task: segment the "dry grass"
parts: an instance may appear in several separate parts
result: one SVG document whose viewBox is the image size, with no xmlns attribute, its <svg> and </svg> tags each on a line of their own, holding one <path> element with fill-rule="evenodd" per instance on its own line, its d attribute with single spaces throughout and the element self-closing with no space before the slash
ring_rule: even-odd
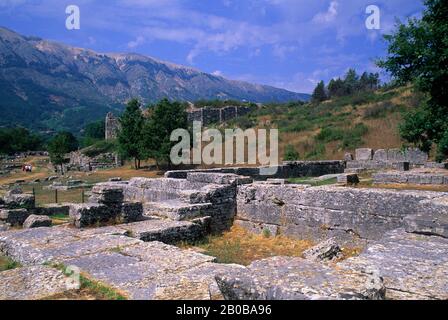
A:
<svg viewBox="0 0 448 320">
<path fill-rule="evenodd" d="M 293 239 L 283 236 L 271 236 L 254 234 L 239 226 L 234 225 L 231 230 L 220 235 L 210 236 L 202 242 L 192 244 L 184 243 L 178 244 L 181 248 L 194 250 L 217 258 L 218 263 L 234 263 L 247 266 L 254 261 L 276 256 L 282 256 L 301 257 L 304 251 L 312 247 L 315 243 L 311 241 Z M 341 261 L 348 258 L 359 255 L 363 248 L 353 248 L 342 248 L 342 254 L 338 261 Z"/>
<path fill-rule="evenodd" d="M 216 257 L 219 263 L 235 263 L 243 265 L 248 265 L 253 261 L 275 256 L 293 256 L 300 257 L 304 251 L 314 245 L 311 242 L 302 240 L 294 240 L 283 236 L 271 237 L 253 234 L 238 226 L 233 226 L 230 231 L 218 236 L 210 236 L 202 243 L 197 243 L 192 246 L 187 244 L 182 244 L 181 247 L 188 248 L 192 248 L 206 254 Z"/>
</svg>

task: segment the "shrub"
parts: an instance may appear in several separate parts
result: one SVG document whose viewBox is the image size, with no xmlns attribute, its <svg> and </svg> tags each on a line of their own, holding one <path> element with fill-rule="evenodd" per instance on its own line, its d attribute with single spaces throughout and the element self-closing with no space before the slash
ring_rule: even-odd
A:
<svg viewBox="0 0 448 320">
<path fill-rule="evenodd" d="M 340 147 L 346 149 L 354 149 L 360 146 L 363 142 L 362 137 L 368 132 L 368 128 L 365 124 L 361 123 L 358 123 L 355 127 L 345 132 L 341 143 Z"/>
<path fill-rule="evenodd" d="M 97 142 L 91 146 L 87 148 L 82 151 L 83 154 L 89 157 L 95 157 L 101 154 L 116 151 L 117 146 L 115 142 L 102 140 Z"/>
<path fill-rule="evenodd" d="M 299 160 L 299 154 L 296 150 L 293 145 L 287 145 L 285 149 L 284 158 L 285 161 L 294 161 Z"/>
<path fill-rule="evenodd" d="M 324 157 L 326 150 L 325 145 L 322 143 L 319 143 L 315 144 L 312 150 L 306 156 L 307 159 L 321 159 Z"/>
<path fill-rule="evenodd" d="M 335 141 L 343 139 L 344 135 L 344 131 L 343 130 L 338 128 L 327 127 L 322 129 L 318 135 L 316 136 L 316 140 L 322 142 L 328 142 Z"/>
<path fill-rule="evenodd" d="M 387 113 L 393 111 L 397 106 L 392 103 L 392 102 L 388 101 L 384 101 L 384 102 L 375 103 L 374 105 L 366 109 L 364 113 L 364 118 L 380 118 L 385 117 Z"/>
</svg>

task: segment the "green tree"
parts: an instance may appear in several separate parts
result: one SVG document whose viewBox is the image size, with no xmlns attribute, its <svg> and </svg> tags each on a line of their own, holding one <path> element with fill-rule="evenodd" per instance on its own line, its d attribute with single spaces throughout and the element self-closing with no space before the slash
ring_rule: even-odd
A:
<svg viewBox="0 0 448 320">
<path fill-rule="evenodd" d="M 0 129 L 0 153 L 8 154 L 12 154 L 18 152 L 30 151 L 34 151 L 42 147 L 42 141 L 41 137 L 31 132 L 25 128 L 21 127 L 15 127 L 13 128 L 6 128 Z"/>
<path fill-rule="evenodd" d="M 344 82 L 342 79 L 338 78 L 339 79 L 333 79 L 329 82 L 328 89 L 330 98 L 331 97 L 336 97 L 343 96 L 344 94 Z"/>
<path fill-rule="evenodd" d="M 296 150 L 293 145 L 287 145 L 285 149 L 284 156 L 284 160 L 287 161 L 294 161 L 299 160 L 300 156 L 298 152 Z"/>
<path fill-rule="evenodd" d="M 315 102 L 321 102 L 327 100 L 327 96 L 325 86 L 324 81 L 320 81 L 317 85 L 312 95 L 312 101 Z"/>
<path fill-rule="evenodd" d="M 147 156 L 156 160 L 157 165 L 164 164 L 171 165 L 170 154 L 172 147 L 177 143 L 170 141 L 171 132 L 177 129 L 187 129 L 188 127 L 187 113 L 184 105 L 178 102 L 171 102 L 167 99 L 163 99 L 153 107 L 151 116 L 145 125 L 143 132 L 146 154 Z"/>
<path fill-rule="evenodd" d="M 83 147 L 87 147 L 92 145 L 100 141 L 105 139 L 105 121 L 103 120 L 99 120 L 88 124 L 84 127 L 82 141 L 82 145 Z"/>
<path fill-rule="evenodd" d="M 63 175 L 63 165 L 65 162 L 65 156 L 66 154 L 75 150 L 78 148 L 78 142 L 76 138 L 72 133 L 68 132 L 59 132 L 48 144 L 48 149 L 50 156 L 51 162 L 55 165 L 61 165 L 61 172 Z"/>
<path fill-rule="evenodd" d="M 378 61 L 378 65 L 388 71 L 398 83 L 405 84 L 410 82 L 415 84 L 416 89 L 426 94 L 429 99 L 416 110 L 412 110 L 405 118 L 400 130 L 402 137 L 409 142 L 424 147 L 428 152 L 432 143 L 438 144 L 438 160 L 448 157 L 448 142 L 446 138 L 448 129 L 448 6 L 448 2 L 444 0 L 426 0 L 422 19 L 409 19 L 406 24 L 398 23 L 394 34 L 384 36 L 388 44 L 388 55 L 383 59 Z"/>
<path fill-rule="evenodd" d="M 118 134 L 117 143 L 118 141 L 118 149 L 121 156 L 126 159 L 130 158 L 134 159 L 134 166 L 136 170 L 140 168 L 140 162 L 144 157 L 144 148 L 143 144 L 142 133 L 144 122 L 144 118 L 142 114 L 140 102 L 136 99 L 131 99 L 128 103 L 124 112 L 119 120 L 121 128 Z"/>
<path fill-rule="evenodd" d="M 346 95 L 350 95 L 358 91 L 359 87 L 359 77 L 356 72 L 355 69 L 349 69 L 345 77 L 344 82 L 344 92 Z"/>
</svg>

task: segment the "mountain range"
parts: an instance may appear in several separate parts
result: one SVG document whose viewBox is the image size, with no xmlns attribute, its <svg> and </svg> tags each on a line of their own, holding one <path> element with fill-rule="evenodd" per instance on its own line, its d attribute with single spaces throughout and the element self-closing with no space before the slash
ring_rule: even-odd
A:
<svg viewBox="0 0 448 320">
<path fill-rule="evenodd" d="M 227 99 L 244 100 L 252 102 L 283 102 L 295 100 L 308 100 L 310 95 L 297 93 L 264 85 L 260 85 L 239 81 L 230 80 L 191 68 L 161 61 L 147 56 L 133 53 L 98 53 L 88 49 L 78 48 L 32 36 L 25 36 L 0 26 L 0 126 L 21 125 L 40 130 L 63 130 L 77 131 L 88 122 L 99 119 L 110 111 L 117 113 L 123 110 L 125 102 L 133 97 L 141 99 L 143 103 L 154 102 L 166 97 L 173 100 L 194 101 L 201 99 Z"/>
</svg>

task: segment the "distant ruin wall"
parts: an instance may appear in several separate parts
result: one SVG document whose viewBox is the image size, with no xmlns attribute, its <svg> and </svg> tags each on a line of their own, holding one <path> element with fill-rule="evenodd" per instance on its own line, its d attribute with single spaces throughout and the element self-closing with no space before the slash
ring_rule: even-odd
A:
<svg viewBox="0 0 448 320">
<path fill-rule="evenodd" d="M 99 155 L 95 157 L 89 157 L 80 151 L 74 151 L 69 154 L 70 159 L 68 164 L 66 165 L 66 169 L 70 171 L 82 171 L 87 172 L 99 169 L 108 169 L 118 167 L 123 164 L 121 159 L 117 153 L 104 153 Z"/>
<path fill-rule="evenodd" d="M 120 127 L 118 119 L 111 113 L 106 114 L 105 125 L 105 140 L 113 140 L 117 138 L 119 129 Z"/>
<path fill-rule="evenodd" d="M 315 177 L 330 174 L 334 174 L 343 173 L 345 169 L 345 161 L 333 160 L 328 161 L 303 161 L 283 162 L 283 164 L 278 166 L 275 174 L 271 175 L 264 175 L 261 170 L 264 167 L 231 167 L 211 169 L 182 170 L 174 171 L 169 171 L 165 173 L 165 177 L 170 178 L 185 179 L 188 173 L 193 172 L 220 173 L 229 173 L 251 177 L 252 179 L 261 181 L 272 178 L 277 179 L 283 179 L 303 177 Z"/>
<path fill-rule="evenodd" d="M 192 111 L 188 112 L 188 122 L 201 121 L 204 126 L 206 126 L 215 123 L 222 123 L 236 118 L 247 114 L 252 111 L 252 108 L 243 106 L 227 106 L 229 107 L 217 108 L 213 108 L 207 107 Z"/>
<path fill-rule="evenodd" d="M 351 154 L 346 154 L 347 165 L 347 169 L 364 169 L 371 170 L 392 169 L 396 169 L 396 164 L 406 162 L 410 164 L 410 168 L 420 167 L 425 166 L 428 162 L 428 154 L 416 148 L 410 148 L 405 150 L 395 149 L 381 149 L 375 150 L 368 148 L 362 148 L 356 150 L 354 158 Z"/>
</svg>

